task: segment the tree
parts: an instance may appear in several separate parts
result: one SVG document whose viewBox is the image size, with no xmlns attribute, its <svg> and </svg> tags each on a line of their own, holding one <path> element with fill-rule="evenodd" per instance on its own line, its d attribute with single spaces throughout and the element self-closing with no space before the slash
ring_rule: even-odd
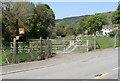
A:
<svg viewBox="0 0 120 81">
<path fill-rule="evenodd" d="M 68 35 L 72 35 L 76 34 L 76 29 L 77 25 L 73 24 L 69 24 L 71 25 L 67 25 L 65 28 L 65 33 Z"/>
<path fill-rule="evenodd" d="M 56 33 L 56 36 L 60 36 L 64 34 L 65 34 L 64 31 L 65 26 L 61 23 L 56 23 L 55 26 L 52 31 L 55 35 Z"/>
<path fill-rule="evenodd" d="M 87 25 L 86 27 L 87 21 L 87 17 L 84 17 L 80 18 L 80 19 L 77 30 L 77 34 L 84 34 L 86 29 L 87 29 Z"/>
<path fill-rule="evenodd" d="M 19 27 L 24 27 L 26 30 L 26 28 L 23 22 L 27 21 L 26 20 L 26 17 L 30 15 L 31 15 L 32 11 L 34 5 L 32 3 L 28 2 L 15 2 L 17 3 L 13 2 L 5 2 L 7 3 L 2 3 L 2 31 L 3 35 L 2 35 L 5 41 L 10 41 L 12 37 L 14 37 L 16 34 L 16 19 L 20 18 L 19 19 Z"/>
<path fill-rule="evenodd" d="M 104 25 L 108 23 L 108 22 L 105 15 L 104 15 L 100 13 L 96 13 L 95 15 L 84 17 L 80 18 L 79 27 L 78 25 L 77 32 L 79 34 L 85 34 L 87 30 L 88 35 L 89 34 L 94 34 L 95 36 L 96 32 L 96 31 L 100 31 L 102 29 L 102 25 Z"/>
<path fill-rule="evenodd" d="M 117 9 L 114 13 L 113 11 L 112 22 L 114 24 L 119 24 L 120 22 L 120 4 L 119 4 Z"/>
<path fill-rule="evenodd" d="M 34 14 L 33 12 L 32 17 L 31 15 L 28 19 L 28 21 L 26 21 L 26 25 L 27 25 L 31 28 L 30 32 L 32 37 L 37 38 L 41 37 L 45 38 L 49 36 L 49 33 L 48 28 L 54 26 L 55 18 L 54 12 L 52 10 L 47 4 L 38 4 L 34 9 Z M 34 36 L 33 34 L 34 32 Z"/>
<path fill-rule="evenodd" d="M 13 3 L 11 3 L 5 2 L 7 3 L 2 3 L 2 35 L 5 41 L 10 41 L 10 40 L 13 35 L 14 33 L 15 35 L 15 27 L 14 16 L 11 12 L 12 8 L 11 6 L 13 6 Z"/>
<path fill-rule="evenodd" d="M 92 15 L 94 16 L 89 16 L 87 20 L 86 26 L 89 34 L 94 34 L 95 36 L 96 32 L 96 31 L 100 31 L 102 28 L 102 26 L 108 23 L 106 17 L 102 14 L 96 13 L 98 14 Z"/>
</svg>

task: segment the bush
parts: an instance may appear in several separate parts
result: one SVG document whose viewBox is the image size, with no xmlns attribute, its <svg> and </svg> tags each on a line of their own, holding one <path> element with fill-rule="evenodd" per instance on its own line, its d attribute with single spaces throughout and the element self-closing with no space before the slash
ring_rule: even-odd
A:
<svg viewBox="0 0 120 81">
<path fill-rule="evenodd" d="M 51 39 L 56 38 L 56 33 L 52 33 L 51 38 L 53 38 Z"/>
</svg>

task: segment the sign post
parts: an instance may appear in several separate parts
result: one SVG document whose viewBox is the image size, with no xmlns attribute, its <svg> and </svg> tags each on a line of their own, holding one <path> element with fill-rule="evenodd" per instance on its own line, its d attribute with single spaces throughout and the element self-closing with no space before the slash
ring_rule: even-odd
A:
<svg viewBox="0 0 120 81">
<path fill-rule="evenodd" d="M 19 40 L 19 36 L 16 36 L 16 40 L 18 41 Z"/>
<path fill-rule="evenodd" d="M 24 28 L 18 28 L 18 19 L 16 19 L 16 38 L 15 36 L 16 42 L 16 54 L 18 54 L 18 41 L 20 37 L 19 35 L 23 35 L 25 33 Z"/>
<path fill-rule="evenodd" d="M 16 42 L 16 38 L 13 38 L 13 60 L 15 64 L 16 60 L 17 49 L 15 48 L 17 48 L 16 44 L 17 46 Z"/>
<path fill-rule="evenodd" d="M 16 36 L 20 35 L 19 34 L 18 29 L 18 19 L 16 19 Z M 16 54 L 18 54 L 18 40 L 16 40 Z"/>
<path fill-rule="evenodd" d="M 19 28 L 19 34 L 25 34 L 24 28 Z"/>
</svg>

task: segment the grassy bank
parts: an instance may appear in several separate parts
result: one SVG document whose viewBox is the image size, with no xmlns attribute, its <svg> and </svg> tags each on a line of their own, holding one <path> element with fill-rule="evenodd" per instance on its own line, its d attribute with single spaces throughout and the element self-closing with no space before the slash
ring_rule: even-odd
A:
<svg viewBox="0 0 120 81">
<path fill-rule="evenodd" d="M 114 47 L 115 41 L 115 37 L 96 37 L 97 42 L 100 46 L 100 49 L 109 48 L 110 48 Z M 83 40 L 91 40 L 93 43 L 94 37 L 83 37 Z M 115 42 L 117 43 L 116 46 L 118 46 L 118 40 Z"/>
</svg>

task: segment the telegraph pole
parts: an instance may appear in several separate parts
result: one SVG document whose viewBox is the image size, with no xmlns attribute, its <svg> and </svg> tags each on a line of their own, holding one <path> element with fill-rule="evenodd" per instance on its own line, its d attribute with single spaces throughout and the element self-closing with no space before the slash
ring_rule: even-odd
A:
<svg viewBox="0 0 120 81">
<path fill-rule="evenodd" d="M 16 19 L 16 36 L 19 36 L 18 25 L 18 19 Z M 16 54 L 18 54 L 18 40 L 16 40 Z"/>
</svg>

